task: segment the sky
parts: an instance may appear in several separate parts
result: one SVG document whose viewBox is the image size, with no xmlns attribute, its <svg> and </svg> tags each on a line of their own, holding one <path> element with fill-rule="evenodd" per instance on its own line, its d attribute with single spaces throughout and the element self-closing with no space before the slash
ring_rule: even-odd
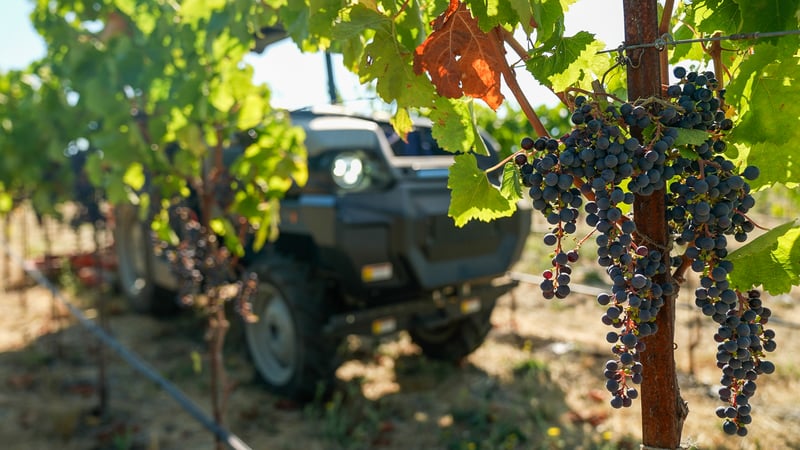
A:
<svg viewBox="0 0 800 450">
<path fill-rule="evenodd" d="M 254 81 L 267 83 L 272 92 L 272 102 L 274 106 L 291 109 L 328 103 L 324 58 L 323 54 L 302 54 L 290 40 L 286 39 L 267 48 L 263 54 L 248 56 L 247 60 L 254 66 Z M 40 58 L 45 54 L 44 42 L 32 27 L 28 16 L 33 7 L 32 0 L 0 0 L 0 71 L 23 68 L 32 61 Z M 606 48 L 616 48 L 623 40 L 623 27 L 622 4 L 621 0 L 580 0 L 571 7 L 566 16 L 567 36 L 583 29 L 596 34 L 606 44 Z M 346 105 L 360 110 L 370 106 L 369 94 L 360 85 L 357 78 L 341 66 L 341 57 L 334 55 L 335 79 L 340 95 Z M 534 104 L 554 104 L 558 101 L 551 92 L 541 86 L 524 71 L 518 71 L 519 81 L 523 90 Z M 505 89 L 504 94 L 508 98 L 511 94 Z"/>
</svg>

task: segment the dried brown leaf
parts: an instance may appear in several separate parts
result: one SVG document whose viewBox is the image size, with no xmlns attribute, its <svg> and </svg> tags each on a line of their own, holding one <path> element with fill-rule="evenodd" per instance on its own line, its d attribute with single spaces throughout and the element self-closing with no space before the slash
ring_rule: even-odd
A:
<svg viewBox="0 0 800 450">
<path fill-rule="evenodd" d="M 502 41 L 494 29 L 487 33 L 480 29 L 478 22 L 464 4 L 456 0 L 451 0 L 449 8 L 433 22 L 433 31 L 422 44 L 417 47 L 414 58 L 414 69 L 417 74 L 428 73 L 439 94 L 448 98 L 459 98 L 465 95 L 485 101 L 487 105 L 496 110 L 502 103 L 504 98 L 500 91 L 501 85 L 501 66 L 506 64 Z"/>
</svg>

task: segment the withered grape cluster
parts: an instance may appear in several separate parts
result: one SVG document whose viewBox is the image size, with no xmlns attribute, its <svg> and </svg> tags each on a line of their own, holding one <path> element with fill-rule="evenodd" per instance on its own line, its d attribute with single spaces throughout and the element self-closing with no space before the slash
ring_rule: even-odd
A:
<svg viewBox="0 0 800 450">
<path fill-rule="evenodd" d="M 566 249 L 567 237 L 576 233 L 581 208 L 597 245 L 597 263 L 605 269 L 610 281 L 610 292 L 598 295 L 597 302 L 606 308 L 601 320 L 613 328 L 606 336 L 615 357 L 605 364 L 606 385 L 614 408 L 630 406 L 643 377 L 640 353 L 646 349 L 642 338 L 657 332 L 656 317 L 666 298 L 677 292 L 670 270 L 680 275 L 689 270 L 699 273 L 700 287 L 695 291 L 696 305 L 720 327 L 714 339 L 718 342 L 717 365 L 722 371 L 720 399 L 728 405 L 717 410 L 725 432 L 745 436 L 751 419 L 749 399 L 754 394 L 758 375 L 774 371 L 774 365 L 764 357 L 775 348 L 774 331 L 765 328 L 771 311 L 763 306 L 758 291 L 741 292 L 731 287 L 727 278 L 734 266 L 727 258 L 729 237 L 742 243 L 755 226 L 746 213 L 755 205 L 748 182 L 759 176 L 757 167 L 740 168 L 725 157 L 725 134 L 734 126 L 723 110 L 722 92 L 713 72 L 697 73 L 678 67 L 673 72 L 680 82 L 667 88 L 665 98 L 651 98 L 629 103 L 608 102 L 604 96 L 593 99 L 576 96 L 571 117 L 573 129 L 559 139 L 523 137 L 520 152 L 513 157 L 534 205 L 551 227 L 542 239 L 552 248 L 552 267 L 544 272 L 541 287 L 544 298 L 565 298 L 570 292 L 571 263 L 577 261 L 580 244 L 590 237 L 575 239 L 578 248 Z M 635 196 L 663 195 L 672 246 L 662 248 L 638 232 L 630 213 Z M 633 136 L 633 129 L 640 130 L 641 140 Z"/>
</svg>

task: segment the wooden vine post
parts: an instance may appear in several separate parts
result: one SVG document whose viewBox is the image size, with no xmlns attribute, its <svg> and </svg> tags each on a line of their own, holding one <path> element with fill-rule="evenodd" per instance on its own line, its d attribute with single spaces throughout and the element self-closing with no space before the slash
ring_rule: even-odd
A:
<svg viewBox="0 0 800 450">
<path fill-rule="evenodd" d="M 685 404 L 680 396 L 677 380 L 674 354 L 675 310 L 676 294 L 665 296 L 665 302 L 656 319 L 658 330 L 656 334 L 644 338 L 646 348 L 641 357 L 644 374 L 641 391 L 643 449 L 675 449 L 680 447 L 682 427 L 687 411 Z M 667 265 L 669 257 L 669 243 L 666 219 L 665 189 L 661 189 L 648 196 L 636 195 L 634 203 L 634 218 L 639 239 L 650 248 L 660 250 Z M 628 94 L 630 100 L 661 95 L 661 72 L 659 51 L 653 47 L 630 50 L 627 55 L 630 60 L 627 66 Z M 658 37 L 658 8 L 656 0 L 623 0 L 625 43 L 629 45 L 654 42 Z M 642 141 L 641 130 L 633 128 L 632 133 Z M 655 281 L 662 283 L 670 276 L 668 272 Z"/>
</svg>

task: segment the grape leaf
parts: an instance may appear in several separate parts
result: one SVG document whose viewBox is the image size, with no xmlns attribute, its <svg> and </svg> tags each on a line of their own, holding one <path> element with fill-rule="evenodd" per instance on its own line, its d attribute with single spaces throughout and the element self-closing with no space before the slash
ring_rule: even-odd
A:
<svg viewBox="0 0 800 450">
<path fill-rule="evenodd" d="M 703 47 L 698 43 L 693 44 L 688 44 L 671 46 L 669 49 L 670 55 L 670 61 L 674 63 L 682 63 L 687 60 L 698 61 L 703 61 L 707 58 L 707 54 L 703 51 Z M 675 30 L 673 34 L 673 39 L 678 40 L 691 39 L 695 37 L 695 34 L 691 28 L 684 23 L 680 23 Z"/>
<path fill-rule="evenodd" d="M 397 101 L 398 105 L 402 107 L 413 106 L 423 106 L 430 107 L 436 92 L 427 77 L 415 75 L 410 56 L 404 48 L 398 46 L 391 33 L 391 21 L 378 28 L 372 42 L 366 46 L 359 69 L 360 82 L 365 84 L 374 80 L 376 91 L 381 98 L 387 102 Z"/>
<path fill-rule="evenodd" d="M 491 156 L 489 149 L 486 143 L 481 135 L 477 120 L 474 102 L 469 102 L 468 106 L 471 121 L 472 133 L 474 137 L 472 151 L 480 155 L 487 156 Z"/>
<path fill-rule="evenodd" d="M 533 18 L 533 9 L 531 3 L 533 3 L 526 0 L 510 0 L 510 5 L 515 11 L 518 17 L 520 24 L 525 32 L 529 34 L 533 32 L 534 27 Z"/>
<path fill-rule="evenodd" d="M 506 64 L 502 42 L 494 31 L 485 32 L 480 29 L 476 20 L 464 4 L 455 0 L 451 0 L 449 8 L 434 21 L 432 33 L 416 48 L 414 58 L 414 70 L 417 74 L 428 73 L 439 94 L 448 98 L 460 98 L 464 95 L 482 100 L 495 111 L 505 99 L 500 91 L 501 85 L 499 68 Z"/>
<path fill-rule="evenodd" d="M 761 32 L 780 31 L 794 29 L 797 27 L 797 21 L 800 5 L 800 1 L 796 0 L 737 0 L 736 2 L 742 11 L 753 11 L 758 13 L 752 14 L 742 14 L 742 23 L 739 32 Z"/>
<path fill-rule="evenodd" d="M 795 220 L 781 225 L 758 237 L 730 254 L 728 258 L 734 265 L 734 270 L 730 273 L 729 278 L 732 287 L 745 290 L 760 284 L 769 294 L 776 295 L 789 292 L 793 285 L 800 283 L 800 224 Z"/>
<path fill-rule="evenodd" d="M 332 37 L 337 41 L 356 39 L 360 39 L 364 29 L 378 29 L 391 24 L 391 18 L 381 13 L 375 9 L 360 3 L 349 9 L 346 19 L 341 21 L 336 24 L 332 31 Z"/>
<path fill-rule="evenodd" d="M 759 167 L 762 174 L 758 179 L 748 182 L 752 188 L 757 190 L 764 187 L 770 186 L 774 183 L 780 183 L 791 189 L 800 187 L 800 157 L 788 146 L 777 146 L 771 143 L 766 142 L 754 144 L 750 146 L 729 146 L 739 151 L 738 159 L 740 166 L 753 165 Z"/>
<path fill-rule="evenodd" d="M 786 53 L 782 47 L 765 44 L 754 47 L 753 52 L 741 65 L 740 74 L 730 85 L 728 91 L 733 99 L 739 101 L 740 121 L 731 134 L 731 139 L 740 142 L 760 142 L 769 141 L 780 144 L 794 141 L 800 134 L 797 127 L 798 116 L 796 110 L 792 111 L 791 105 L 800 103 L 800 58 L 792 56 L 781 58 Z M 787 45 L 793 45 L 796 50 L 800 40 L 794 38 L 787 41 Z"/>
<path fill-rule="evenodd" d="M 244 248 L 239 239 L 236 230 L 230 220 L 224 217 L 211 218 L 210 226 L 215 233 L 222 236 L 226 247 L 230 250 L 237 256 L 244 256 Z"/>
<path fill-rule="evenodd" d="M 522 186 L 520 180 L 520 174 L 518 166 L 512 162 L 509 162 L 504 165 L 501 186 L 501 192 L 502 196 L 511 202 L 516 202 L 522 199 Z"/>
<path fill-rule="evenodd" d="M 689 144 L 694 145 L 702 145 L 710 136 L 708 132 L 704 130 L 681 128 L 669 128 L 676 131 L 677 133 L 674 143 L 675 148 Z"/>
<path fill-rule="evenodd" d="M 564 7 L 559 0 L 543 0 L 541 1 L 532 2 L 533 12 L 533 16 L 532 20 L 536 23 L 536 42 L 550 48 L 550 43 L 553 43 L 560 39 L 564 32 Z"/>
<path fill-rule="evenodd" d="M 454 219 L 456 226 L 462 227 L 471 220 L 475 219 L 487 222 L 500 217 L 507 217 L 513 214 L 516 208 L 516 204 L 503 197 L 500 191 L 490 183 L 485 173 L 477 165 L 477 161 L 472 153 L 456 155 L 454 164 L 449 169 L 448 187 L 451 191 L 451 200 L 448 215 Z"/>
<path fill-rule="evenodd" d="M 740 159 L 745 164 L 760 166 L 763 176 L 751 183 L 752 188 L 768 186 L 775 182 L 791 185 L 798 182 L 798 157 L 795 144 L 800 138 L 800 130 L 797 126 L 800 115 L 796 107 L 800 102 L 800 58 L 792 56 L 800 44 L 800 39 L 794 35 L 782 39 L 777 45 L 767 44 L 757 44 L 740 65 L 739 74 L 728 86 L 728 97 L 738 110 L 739 121 L 728 137 L 730 148 L 738 150 Z"/>
<path fill-rule="evenodd" d="M 610 57 L 596 54 L 604 47 L 602 42 L 595 40 L 594 34 L 582 31 L 573 36 L 559 39 L 552 48 L 540 48 L 536 50 L 526 64 L 528 69 L 538 81 L 557 92 L 561 92 L 583 80 L 590 83 L 591 79 L 585 75 L 589 73 L 604 73 L 610 66 Z"/>
<path fill-rule="evenodd" d="M 408 133 L 413 130 L 413 122 L 410 116 L 408 109 L 402 107 L 397 109 L 396 113 L 394 115 L 390 120 L 390 122 L 397 133 L 405 140 Z"/>
<path fill-rule="evenodd" d="M 132 163 L 127 169 L 123 177 L 123 182 L 130 187 L 135 191 L 141 190 L 144 185 L 145 181 L 145 177 L 142 164 L 140 163 Z"/>
<path fill-rule="evenodd" d="M 521 20 L 517 13 L 516 8 L 511 5 L 509 1 L 501 0 L 465 0 L 465 2 L 474 15 L 478 20 L 481 29 L 487 32 L 496 26 L 501 25 L 509 25 L 514 26 Z M 525 3 L 521 0 L 518 0 L 518 2 Z M 530 4 L 527 9 L 530 10 Z"/>
<path fill-rule="evenodd" d="M 738 31 L 742 22 L 742 14 L 737 1 L 731 1 L 709 0 L 711 1 L 692 3 L 689 7 L 694 9 L 694 18 L 698 21 L 694 24 L 696 30 L 708 33 L 713 33 L 716 31 L 721 31 L 725 33 L 733 33 Z"/>
<path fill-rule="evenodd" d="M 433 122 L 432 134 L 441 147 L 450 152 L 470 152 L 475 141 L 475 130 L 473 126 L 469 109 L 465 101 L 458 99 L 451 99 L 439 97 L 434 100 L 434 106 L 430 114 L 430 118 Z"/>
<path fill-rule="evenodd" d="M 9 193 L 0 191 L 0 213 L 5 214 L 11 211 L 13 207 L 13 197 Z"/>
</svg>

